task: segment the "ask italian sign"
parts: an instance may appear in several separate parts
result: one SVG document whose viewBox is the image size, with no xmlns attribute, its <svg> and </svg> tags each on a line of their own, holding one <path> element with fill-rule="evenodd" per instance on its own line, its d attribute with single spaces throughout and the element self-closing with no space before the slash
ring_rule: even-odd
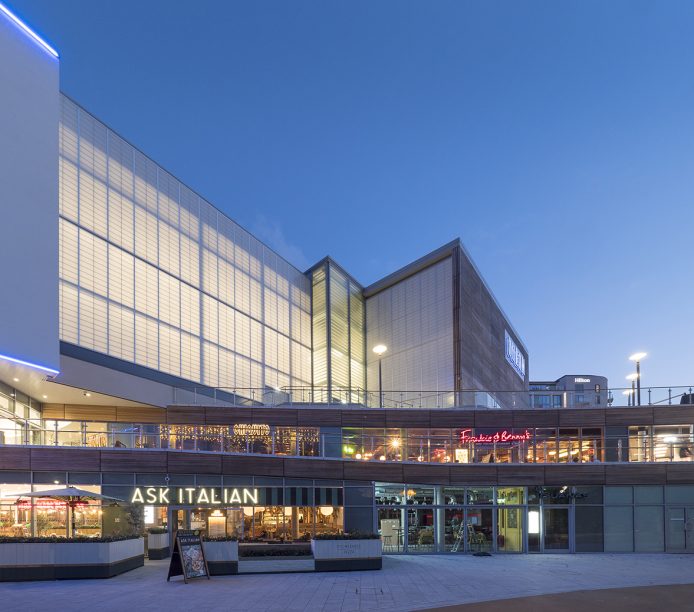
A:
<svg viewBox="0 0 694 612">
<path fill-rule="evenodd" d="M 258 488 L 230 488 L 208 487 L 136 487 L 133 491 L 130 502 L 134 504 L 147 504 L 166 505 L 173 504 L 196 505 L 223 505 L 227 506 L 240 505 L 257 505 L 259 501 Z"/>
</svg>

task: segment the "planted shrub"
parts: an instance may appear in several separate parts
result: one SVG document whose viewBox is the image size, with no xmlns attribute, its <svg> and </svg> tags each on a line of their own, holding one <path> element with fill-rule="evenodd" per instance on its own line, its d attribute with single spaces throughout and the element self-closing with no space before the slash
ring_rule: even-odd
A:
<svg viewBox="0 0 694 612">
<path fill-rule="evenodd" d="M 148 533 L 153 535 L 160 534 L 164 534 L 168 533 L 168 529 L 165 527 L 151 527 L 147 529 Z"/>
<path fill-rule="evenodd" d="M 363 540 L 380 539 L 380 535 L 370 532 L 362 532 L 354 531 L 352 532 L 346 532 L 334 534 L 318 534 L 313 538 L 316 540 Z"/>
<path fill-rule="evenodd" d="M 68 538 L 54 536 L 50 537 L 16 537 L 0 536 L 0 544 L 5 543 L 52 543 L 56 544 L 67 543 L 104 543 L 121 541 L 125 540 L 138 539 L 139 536 L 133 535 L 114 535 L 110 536 L 95 537 L 81 536 L 76 536 Z"/>
</svg>

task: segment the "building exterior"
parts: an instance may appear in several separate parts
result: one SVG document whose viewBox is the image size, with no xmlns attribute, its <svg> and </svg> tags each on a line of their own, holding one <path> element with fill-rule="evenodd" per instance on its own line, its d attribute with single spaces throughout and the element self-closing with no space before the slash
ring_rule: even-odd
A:
<svg viewBox="0 0 694 612">
<path fill-rule="evenodd" d="M 529 382 L 530 394 L 530 406 L 537 408 L 564 408 L 609 405 L 614 401 L 608 386 L 607 377 L 581 374 L 583 375 L 565 375 L 554 381 L 534 381 Z"/>
<path fill-rule="evenodd" d="M 691 406 L 609 408 L 602 390 L 584 398 L 589 407 L 553 404 L 534 411 L 538 389 L 528 394 L 528 352 L 458 239 L 367 287 L 328 257 L 305 272 L 298 270 L 58 90 L 58 55 L 30 30 L 0 10 L 0 72 L 12 111 L 0 116 L 1 212 L 17 230 L 0 241 L 10 295 L 0 306 L 0 536 L 59 535 L 71 522 L 60 505 L 18 499 L 19 494 L 71 483 L 124 501 L 120 506 L 85 505 L 77 510 L 76 531 L 84 535 L 117 533 L 146 526 L 189 527 L 262 541 L 293 541 L 342 530 L 378 531 L 387 552 L 546 552 L 692 550 L 684 525 L 694 507 L 694 411 Z M 580 391 L 555 387 L 545 395 Z"/>
</svg>

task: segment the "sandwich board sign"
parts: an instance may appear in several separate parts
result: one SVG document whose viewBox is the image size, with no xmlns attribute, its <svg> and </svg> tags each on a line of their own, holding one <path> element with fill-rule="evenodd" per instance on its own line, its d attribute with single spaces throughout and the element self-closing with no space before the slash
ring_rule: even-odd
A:
<svg viewBox="0 0 694 612">
<path fill-rule="evenodd" d="M 198 530 L 177 530 L 173 550 L 171 558 L 167 581 L 173 576 L 183 575 L 184 581 L 186 584 L 189 579 L 205 577 L 210 578 L 208 566 L 204 554 L 200 531 Z"/>
</svg>

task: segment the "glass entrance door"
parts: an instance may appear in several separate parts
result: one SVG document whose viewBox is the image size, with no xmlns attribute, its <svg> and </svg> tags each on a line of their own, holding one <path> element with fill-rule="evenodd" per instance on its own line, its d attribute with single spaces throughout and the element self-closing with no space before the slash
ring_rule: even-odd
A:
<svg viewBox="0 0 694 612">
<path fill-rule="evenodd" d="M 667 550 L 670 552 L 694 552 L 694 507 L 670 507 L 667 511 Z"/>
<path fill-rule="evenodd" d="M 543 507 L 542 544 L 543 552 L 570 552 L 570 508 L 566 507 Z"/>
</svg>

